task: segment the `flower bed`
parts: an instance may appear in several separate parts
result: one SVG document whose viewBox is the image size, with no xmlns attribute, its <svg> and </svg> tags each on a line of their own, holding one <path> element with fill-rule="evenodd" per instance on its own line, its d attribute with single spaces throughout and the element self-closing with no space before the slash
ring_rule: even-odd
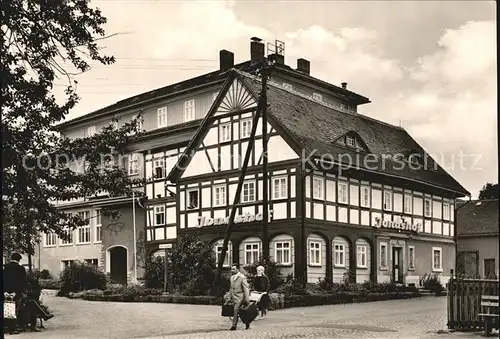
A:
<svg viewBox="0 0 500 339">
<path fill-rule="evenodd" d="M 375 293 L 340 292 L 333 294 L 284 295 L 279 293 L 270 293 L 270 310 L 297 307 L 340 304 L 365 302 L 389 300 L 415 298 L 421 295 L 417 292 L 397 292 Z M 155 291 L 156 294 L 134 294 L 130 293 L 110 294 L 100 290 L 90 290 L 77 293 L 70 293 L 68 297 L 72 299 L 82 299 L 92 301 L 136 302 L 172 303 L 187 304 L 222 305 L 227 296 L 223 297 L 201 296 L 187 296 L 174 294 L 164 295 Z"/>
</svg>

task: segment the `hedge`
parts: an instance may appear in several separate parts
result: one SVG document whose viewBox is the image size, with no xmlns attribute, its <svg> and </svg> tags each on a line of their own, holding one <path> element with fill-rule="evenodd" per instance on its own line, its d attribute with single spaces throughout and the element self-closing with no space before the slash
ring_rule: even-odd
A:
<svg viewBox="0 0 500 339">
<path fill-rule="evenodd" d="M 312 306 L 341 304 L 367 302 L 402 299 L 416 298 L 422 295 L 417 292 L 397 292 L 361 294 L 352 292 L 343 292 L 335 294 L 301 295 L 285 295 L 274 293 L 270 294 L 271 303 L 269 310 L 286 308 Z M 70 293 L 69 298 L 74 299 L 82 299 L 92 301 L 136 302 L 170 303 L 185 304 L 222 305 L 225 297 L 200 296 L 166 295 L 142 295 L 120 294 L 105 295 L 103 291 L 90 290 L 78 293 Z"/>
<path fill-rule="evenodd" d="M 61 283 L 59 280 L 49 279 L 39 279 L 39 283 L 41 287 L 41 289 L 52 290 L 59 290 L 61 287 Z"/>
</svg>

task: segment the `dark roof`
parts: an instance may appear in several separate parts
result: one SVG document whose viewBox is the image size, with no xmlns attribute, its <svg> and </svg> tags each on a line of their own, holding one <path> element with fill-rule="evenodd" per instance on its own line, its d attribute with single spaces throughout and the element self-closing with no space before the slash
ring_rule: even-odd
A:
<svg viewBox="0 0 500 339">
<path fill-rule="evenodd" d="M 499 234 L 499 199 L 493 199 L 491 200 L 474 200 L 463 205 L 457 209 L 456 225 L 457 229 L 457 235 L 471 235 Z"/>
<path fill-rule="evenodd" d="M 300 95 L 285 90 L 270 83 L 267 94 L 269 107 L 268 113 L 271 120 L 275 120 L 296 144 L 296 148 L 303 149 L 309 154 L 313 151 L 318 157 L 328 154 L 337 159 L 347 160 L 342 155 L 348 154 L 353 159 L 377 156 L 380 164 L 369 162 L 369 166 L 375 166 L 375 172 L 382 174 L 391 174 L 395 176 L 419 181 L 442 188 L 447 188 L 465 196 L 469 194 L 463 187 L 439 166 L 434 170 L 417 170 L 411 169 L 406 166 L 402 169 L 397 168 L 398 163 L 391 160 L 385 160 L 384 168 L 382 168 L 382 155 L 392 155 L 417 150 L 424 152 L 418 144 L 404 129 L 358 114 L 352 114 L 339 111 Z M 361 153 L 339 145 L 335 141 L 342 135 L 353 130 L 359 135 L 370 150 L 371 154 Z M 261 87 L 260 81 L 247 73 L 234 70 L 235 75 L 257 98 Z M 188 148 L 197 143 L 203 134 L 200 129 Z M 174 169 L 169 175 L 173 180 L 181 174 Z M 213 107 L 203 122 L 209 120 L 214 111 Z M 225 87 L 230 86 L 231 78 L 226 81 Z M 366 166 L 360 166 L 366 170 Z"/>
</svg>

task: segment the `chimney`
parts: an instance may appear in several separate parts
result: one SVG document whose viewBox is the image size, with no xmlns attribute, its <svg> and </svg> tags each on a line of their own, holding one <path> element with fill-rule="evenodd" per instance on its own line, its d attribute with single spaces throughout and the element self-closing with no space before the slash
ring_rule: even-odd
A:
<svg viewBox="0 0 500 339">
<path fill-rule="evenodd" d="M 310 73 L 310 63 L 308 60 L 301 58 L 299 59 L 297 59 L 297 71 L 309 75 Z"/>
<path fill-rule="evenodd" d="M 251 63 L 253 64 L 259 62 L 263 60 L 265 55 L 265 47 L 264 43 L 261 43 L 262 39 L 256 37 L 252 37 L 254 38 L 251 38 L 250 53 L 251 57 Z"/>
<path fill-rule="evenodd" d="M 341 85 L 343 89 L 347 89 L 347 83 L 346 82 L 342 82 Z"/>
<path fill-rule="evenodd" d="M 268 54 L 268 59 L 276 64 L 284 65 L 284 56 L 276 53 L 274 53 L 269 55 Z"/>
<path fill-rule="evenodd" d="M 234 64 L 234 55 L 232 52 L 225 50 L 221 50 L 219 53 L 220 65 L 220 69 L 221 71 L 225 71 L 230 69 L 233 68 Z"/>
</svg>

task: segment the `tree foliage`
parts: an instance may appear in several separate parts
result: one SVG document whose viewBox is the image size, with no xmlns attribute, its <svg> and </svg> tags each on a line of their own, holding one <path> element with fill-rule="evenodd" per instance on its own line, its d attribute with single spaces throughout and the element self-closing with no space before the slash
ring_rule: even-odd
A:
<svg viewBox="0 0 500 339">
<path fill-rule="evenodd" d="M 486 183 L 488 184 L 484 185 L 479 194 L 479 198 L 480 200 L 491 199 L 499 199 L 499 188 L 498 184 Z"/>
<path fill-rule="evenodd" d="M 129 179 L 121 163 L 116 162 L 117 155 L 124 154 L 126 146 L 137 133 L 137 118 L 122 123 L 120 128 L 111 124 L 91 137 L 75 139 L 70 139 L 59 133 L 56 125 L 64 120 L 69 112 L 78 103 L 74 75 L 88 71 L 94 62 L 107 65 L 114 63 L 114 57 L 101 54 L 98 41 L 107 38 L 102 27 L 106 21 L 99 10 L 90 8 L 87 0 L 48 0 L 32 1 L 12 0 L 2 2 L 2 16 L 1 20 L 3 56 L 0 66 L 2 86 L 2 180 L 3 224 L 8 223 L 15 226 L 14 242 L 26 252 L 34 253 L 29 243 L 39 231 L 54 232 L 64 238 L 63 227 L 73 228 L 89 223 L 77 215 L 71 216 L 56 208 L 54 202 L 94 196 L 106 192 L 112 197 L 131 194 L 132 186 L 140 183 Z M 53 90 L 57 80 L 67 83 L 63 100 L 55 96 Z M 104 215 L 115 212 L 104 210 Z M 116 161 L 101 161 L 106 158 Z"/>
</svg>

